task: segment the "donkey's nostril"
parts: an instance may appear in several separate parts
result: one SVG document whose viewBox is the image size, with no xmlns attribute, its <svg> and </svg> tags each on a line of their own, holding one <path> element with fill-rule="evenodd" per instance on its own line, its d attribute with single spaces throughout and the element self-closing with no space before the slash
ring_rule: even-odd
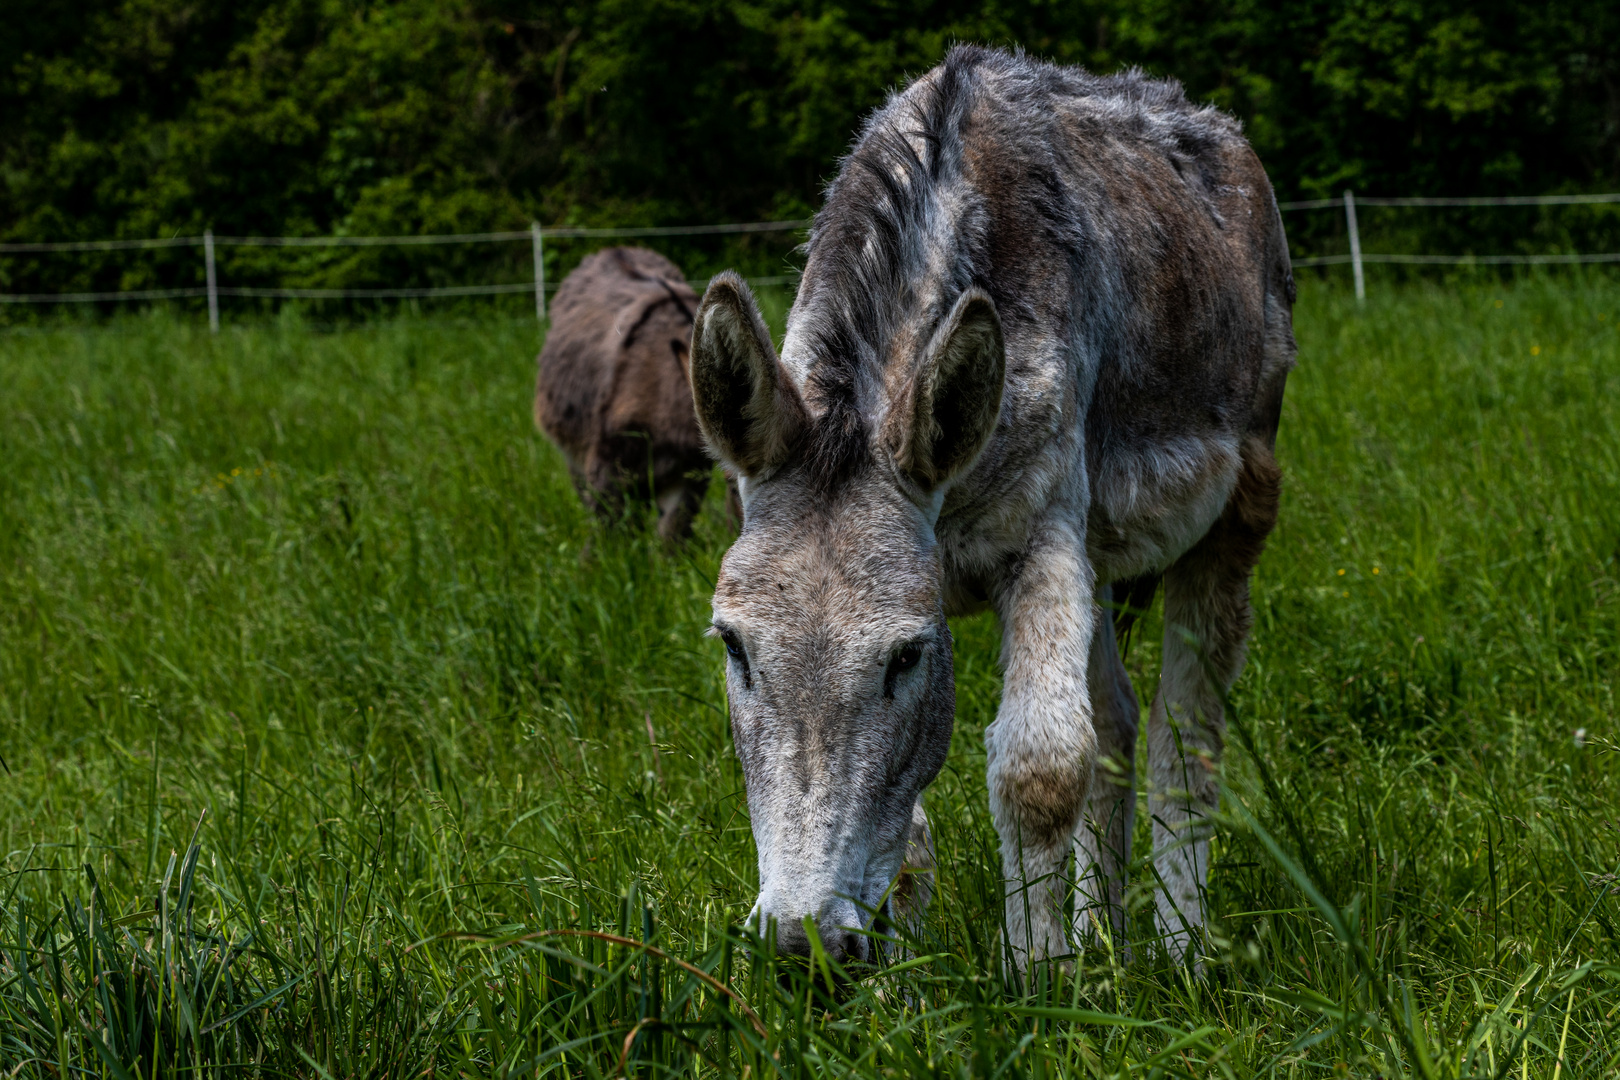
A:
<svg viewBox="0 0 1620 1080">
<path fill-rule="evenodd" d="M 827 952 L 831 958 L 841 963 L 845 961 L 863 961 L 867 959 L 867 938 L 849 931 L 840 931 L 829 936 L 831 940 L 826 942 Z"/>
<path fill-rule="evenodd" d="M 792 920 L 777 923 L 775 943 L 779 955 L 808 957 L 811 953 L 810 940 L 802 925 Z"/>
</svg>

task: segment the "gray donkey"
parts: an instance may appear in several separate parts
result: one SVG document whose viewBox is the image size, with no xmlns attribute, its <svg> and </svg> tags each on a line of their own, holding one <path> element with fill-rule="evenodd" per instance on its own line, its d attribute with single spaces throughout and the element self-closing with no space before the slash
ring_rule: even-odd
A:
<svg viewBox="0 0 1620 1080">
<path fill-rule="evenodd" d="M 1188 103 L 1178 84 L 1127 72 L 1107 78 L 978 47 L 959 47 L 872 116 L 825 197 L 779 358 L 745 283 L 729 273 L 712 281 L 697 312 L 691 367 L 696 412 L 709 447 L 739 477 L 746 522 L 717 576 L 712 625 L 728 651 L 727 688 L 735 747 L 744 771 L 761 879 L 754 919 L 776 918 L 783 952 L 807 952 L 807 916 L 832 957 L 869 959 L 871 910 L 909 921 L 925 901 L 932 857 L 920 796 L 945 761 L 954 718 L 953 656 L 946 616 L 992 606 L 1003 625 L 1004 688 L 997 718 L 986 732 L 989 802 L 1002 845 L 1007 943 L 1018 966 L 1072 949 L 1062 914 L 1070 846 L 1079 856 L 1075 935 L 1123 932 L 1122 881 L 1129 854 L 1138 707 L 1105 611 L 1165 591 L 1164 671 L 1147 727 L 1160 932 L 1171 957 L 1196 961 L 1227 686 L 1239 675 L 1251 618 L 1247 582 L 1278 512 L 1279 472 L 1272 453 L 1286 377 L 1295 359 L 1290 312 L 1295 293 L 1283 228 L 1266 174 L 1232 118 Z"/>
</svg>

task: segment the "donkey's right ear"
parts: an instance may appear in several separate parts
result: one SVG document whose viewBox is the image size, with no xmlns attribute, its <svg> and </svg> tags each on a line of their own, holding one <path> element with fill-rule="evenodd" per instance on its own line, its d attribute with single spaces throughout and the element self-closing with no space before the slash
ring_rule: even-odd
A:
<svg viewBox="0 0 1620 1080">
<path fill-rule="evenodd" d="M 806 423 L 805 406 L 781 367 L 754 298 L 742 278 L 728 270 L 712 279 L 696 313 L 690 357 L 690 379 L 698 423 L 710 448 L 722 462 L 747 478 L 760 478 L 781 464 Z"/>
</svg>

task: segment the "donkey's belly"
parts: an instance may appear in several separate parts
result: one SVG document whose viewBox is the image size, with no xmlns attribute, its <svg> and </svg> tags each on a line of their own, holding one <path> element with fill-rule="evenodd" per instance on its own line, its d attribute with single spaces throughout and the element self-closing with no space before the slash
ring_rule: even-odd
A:
<svg viewBox="0 0 1620 1080">
<path fill-rule="evenodd" d="M 1237 436 L 1211 433 L 1182 435 L 1149 444 L 1128 445 L 1104 451 L 1087 464 L 1091 482 L 1091 503 L 1087 527 L 1087 549 L 1099 582 L 1111 582 L 1161 572 L 1202 538 L 1221 513 L 1234 487 L 1240 464 Z"/>
</svg>

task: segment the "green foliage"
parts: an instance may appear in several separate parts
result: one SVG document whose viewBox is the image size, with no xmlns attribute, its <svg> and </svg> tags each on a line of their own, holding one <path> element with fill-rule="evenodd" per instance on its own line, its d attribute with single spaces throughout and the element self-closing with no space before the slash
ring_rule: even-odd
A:
<svg viewBox="0 0 1620 1080">
<path fill-rule="evenodd" d="M 1140 807 L 1131 899 L 1134 960 L 1098 948 L 1020 988 L 1001 979 L 999 861 L 987 812 L 982 734 L 999 700 L 998 627 L 989 615 L 955 621 L 959 723 L 946 770 L 927 795 L 940 853 L 939 894 L 910 960 L 866 976 L 836 1001 L 735 930 L 755 896 L 754 850 L 725 716 L 719 645 L 703 636 L 714 569 L 727 541 L 717 486 L 691 544 L 667 553 L 637 520 L 605 526 L 581 509 L 559 457 L 530 427 L 532 319 L 388 320 L 325 334 L 284 309 L 278 321 L 206 331 L 162 312 L 0 339 L 0 1071 L 18 1077 L 224 1073 L 343 1076 L 520 1075 L 1150 1076 L 1612 1077 L 1620 1067 L 1620 734 L 1615 725 L 1620 602 L 1620 286 L 1597 275 L 1374 291 L 1362 310 L 1341 292 L 1307 283 L 1296 316 L 1302 351 L 1281 424 L 1284 514 L 1255 579 L 1257 626 L 1237 695 L 1211 883 L 1215 937 L 1206 981 L 1163 968 L 1151 941 L 1147 811 Z M 1157 676 L 1159 617 L 1150 615 L 1127 655 L 1139 692 Z M 786 297 L 771 294 L 769 317 L 779 334 Z"/>
<path fill-rule="evenodd" d="M 1191 95 L 1239 115 L 1284 198 L 1332 195 L 1347 187 L 1374 194 L 1493 194 L 1612 188 L 1620 179 L 1620 9 L 1596 3 L 1432 0 L 1327 0 L 1281 5 L 1124 0 L 1019 0 L 1013 3 L 901 0 L 856 5 L 718 0 L 609 0 L 593 4 L 524 0 L 260 0 L 167 4 L 144 0 L 70 0 L 32 8 L 0 27 L 0 239 L 56 240 L 193 235 L 456 232 L 544 224 L 664 224 L 805 217 L 865 114 L 906 77 L 931 67 L 954 40 L 1003 44 L 1106 72 L 1131 63 L 1184 80 Z M 228 283 L 338 287 L 525 279 L 527 251 L 226 251 L 221 270 Z M 185 250 L 0 257 L 0 292 L 198 285 L 202 261 Z M 1563 212 L 1410 217 L 1395 235 L 1446 250 L 1552 250 L 1620 238 L 1612 215 L 1595 223 Z M 669 252 L 696 274 L 732 263 L 779 274 L 787 248 L 780 237 L 726 245 L 712 240 L 680 242 Z M 1289 220 L 1303 251 L 1341 245 L 1339 220 L 1331 214 Z M 587 249 L 559 247 L 558 274 Z"/>
</svg>

